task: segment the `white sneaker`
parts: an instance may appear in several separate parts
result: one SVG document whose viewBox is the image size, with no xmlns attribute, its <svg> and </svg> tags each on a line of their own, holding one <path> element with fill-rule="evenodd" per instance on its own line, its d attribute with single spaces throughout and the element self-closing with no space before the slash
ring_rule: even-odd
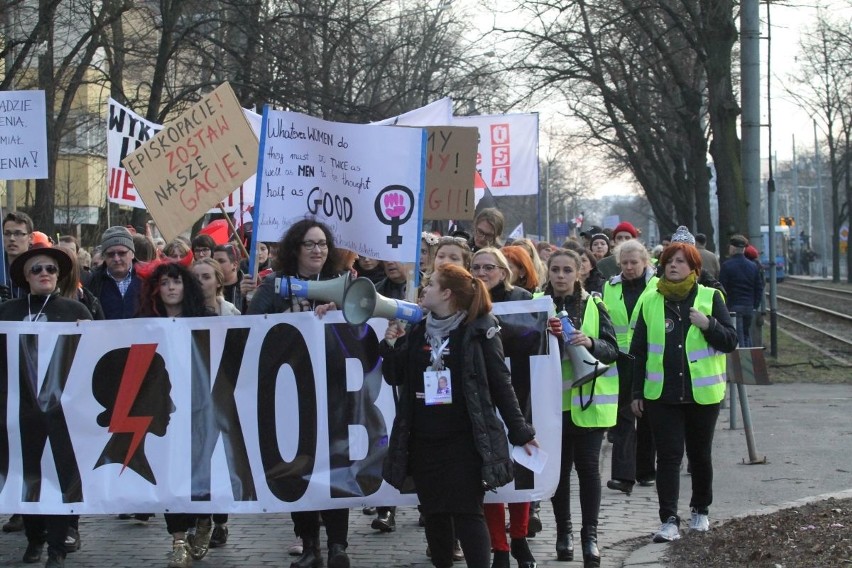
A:
<svg viewBox="0 0 852 568">
<path fill-rule="evenodd" d="M 653 536 L 653 542 L 660 543 L 670 542 L 681 538 L 680 537 L 678 523 L 678 519 L 672 515 L 666 522 L 662 524 L 660 528 Z"/>
<path fill-rule="evenodd" d="M 288 554 L 291 556 L 301 556 L 303 553 L 303 545 L 301 539 L 298 539 L 297 541 L 288 547 Z"/>
<path fill-rule="evenodd" d="M 709 518 L 707 514 L 700 514 L 693 510 L 689 526 L 690 531 L 705 532 L 709 531 Z"/>
</svg>

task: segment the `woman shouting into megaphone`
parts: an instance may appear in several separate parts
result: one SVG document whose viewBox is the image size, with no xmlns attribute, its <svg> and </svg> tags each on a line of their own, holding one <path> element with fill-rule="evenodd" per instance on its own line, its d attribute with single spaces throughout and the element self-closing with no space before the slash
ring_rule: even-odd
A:
<svg viewBox="0 0 852 568">
<path fill-rule="evenodd" d="M 569 387 L 575 375 L 570 361 L 563 360 L 563 404 L 562 461 L 558 486 L 552 500 L 557 532 L 556 549 L 558 561 L 573 560 L 574 552 L 570 506 L 570 474 L 572 466 L 576 467 L 579 483 L 582 525 L 581 532 L 582 553 L 585 567 L 600 565 L 600 554 L 597 544 L 597 532 L 601 495 L 601 482 L 598 462 L 605 429 L 616 424 L 619 385 L 617 372 L 614 366 L 604 375 L 578 387 Z M 590 294 L 583 289 L 580 279 L 581 259 L 577 253 L 564 249 L 557 249 L 548 260 L 548 281 L 544 292 L 552 296 L 557 313 L 566 312 L 575 330 L 566 338 L 568 345 L 585 347 L 594 358 L 607 365 L 617 359 L 618 349 L 612 322 L 599 296 Z"/>
<path fill-rule="evenodd" d="M 453 565 L 454 531 L 461 543 L 467 565 L 473 567 L 489 566 L 491 560 L 490 539 L 483 513 L 484 491 L 503 486 L 513 479 L 513 467 L 504 427 L 495 413 L 498 409 L 508 429 L 508 438 L 514 445 L 525 446 L 530 455 L 537 444 L 532 426 L 526 423 L 518 405 L 505 359 L 497 320 L 491 313 L 491 302 L 486 285 L 459 266 L 444 263 L 434 271 L 423 291 L 421 303 L 428 316 L 405 333 L 397 321 L 390 324 L 380 348 L 383 359 L 382 371 L 387 383 L 399 387 L 400 395 L 383 470 L 384 480 L 401 490 L 413 481 L 420 503 L 433 566 L 447 568 Z"/>
<path fill-rule="evenodd" d="M 325 224 L 310 218 L 299 221 L 291 226 L 279 242 L 277 255 L 273 261 L 274 272 L 265 278 L 254 294 L 248 309 L 248 315 L 275 313 L 312 311 L 319 317 L 336 308 L 335 302 L 324 299 L 312 299 L 292 293 L 282 293 L 276 289 L 276 280 L 292 278 L 304 282 L 327 280 L 340 276 L 344 272 L 343 267 L 337 265 L 340 257 L 336 252 L 333 234 Z M 348 567 L 350 563 L 346 550 L 348 543 L 348 508 L 321 511 L 303 511 L 291 513 L 295 532 L 302 542 L 300 557 L 291 564 L 291 568 L 310 568 L 324 566 L 319 544 L 321 517 L 328 537 L 328 566 L 332 568 Z M 299 545 L 290 548 L 299 554 Z M 289 287 L 279 286 L 286 292 Z"/>
</svg>

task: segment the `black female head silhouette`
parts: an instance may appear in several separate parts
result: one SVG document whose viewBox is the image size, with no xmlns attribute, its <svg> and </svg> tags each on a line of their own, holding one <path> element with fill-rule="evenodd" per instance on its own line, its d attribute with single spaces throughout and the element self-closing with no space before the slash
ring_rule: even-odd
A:
<svg viewBox="0 0 852 568">
<path fill-rule="evenodd" d="M 94 397 L 106 410 L 97 416 L 97 423 L 112 434 L 95 466 L 122 463 L 121 473 L 128 467 L 153 484 L 156 480 L 144 450 L 145 437 L 149 433 L 162 437 L 166 434 L 171 414 L 176 409 L 170 396 L 171 384 L 162 356 L 156 352 L 157 344 L 135 344 L 128 348 L 120 348 L 108 352 L 99 360 L 93 371 L 92 388 Z"/>
</svg>

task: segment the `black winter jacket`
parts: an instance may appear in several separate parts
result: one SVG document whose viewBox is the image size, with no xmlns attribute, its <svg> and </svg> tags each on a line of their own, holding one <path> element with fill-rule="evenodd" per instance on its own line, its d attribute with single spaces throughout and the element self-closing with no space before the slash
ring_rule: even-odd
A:
<svg viewBox="0 0 852 568">
<path fill-rule="evenodd" d="M 475 444 L 482 460 L 482 480 L 485 490 L 500 487 L 513 480 L 513 463 L 510 456 L 505 430 L 494 409 L 498 409 L 509 431 L 509 440 L 514 445 L 524 445 L 534 438 L 536 430 L 523 419 L 511 382 L 510 374 L 505 364 L 502 342 L 499 334 L 488 334 L 489 329 L 499 327 L 496 318 L 488 314 L 467 325 L 463 324 L 450 333 L 450 353 L 461 353 L 461 368 L 452 368 L 453 363 L 448 361 L 456 385 L 455 392 L 462 391 L 470 419 Z M 380 348 L 383 359 L 383 375 L 388 384 L 399 387 L 399 401 L 383 469 L 383 479 L 396 488 L 408 487 L 408 451 L 414 412 L 415 389 L 422 384 L 423 369 L 410 364 L 426 343 L 424 321 L 416 325 L 392 347 L 385 341 L 381 341 Z"/>
</svg>

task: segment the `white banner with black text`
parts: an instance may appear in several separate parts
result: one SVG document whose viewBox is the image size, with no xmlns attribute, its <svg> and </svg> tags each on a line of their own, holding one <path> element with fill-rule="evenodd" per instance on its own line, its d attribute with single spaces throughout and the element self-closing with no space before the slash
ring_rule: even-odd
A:
<svg viewBox="0 0 852 568">
<path fill-rule="evenodd" d="M 394 390 L 382 379 L 379 346 L 387 321 L 374 318 L 362 326 L 347 325 L 338 311 L 320 319 L 311 313 L 251 316 L 60 323 L 0 323 L 0 512 L 97 514 L 141 511 L 260 513 L 416 503 L 416 495 L 401 494 L 381 480 L 381 469 L 394 416 Z M 544 331 L 551 299 L 495 304 L 508 362 L 515 372 L 531 376 L 528 413 L 537 429 L 537 438 L 550 460 L 538 475 L 516 464 L 516 481 L 488 497 L 489 501 L 526 501 L 550 497 L 558 482 L 561 439 L 561 394 L 559 356 L 554 339 Z"/>
</svg>

